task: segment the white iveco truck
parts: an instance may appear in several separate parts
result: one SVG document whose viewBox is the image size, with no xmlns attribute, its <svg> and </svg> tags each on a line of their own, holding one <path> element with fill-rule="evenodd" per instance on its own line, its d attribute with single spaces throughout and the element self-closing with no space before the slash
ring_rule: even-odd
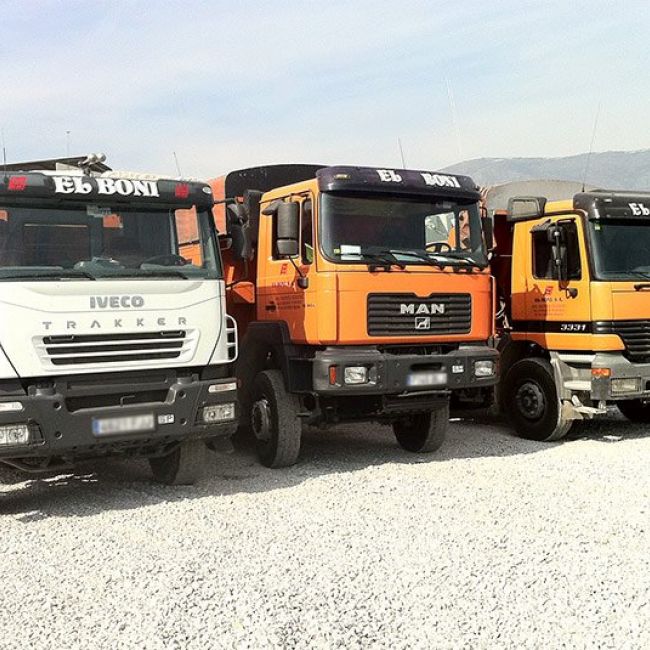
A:
<svg viewBox="0 0 650 650">
<path fill-rule="evenodd" d="M 231 367 L 237 353 L 236 324 L 225 312 L 225 292 L 218 242 L 211 214 L 213 199 L 210 187 L 202 183 L 109 172 L 93 175 L 80 171 L 0 172 L 0 461 L 31 473 L 67 467 L 82 459 L 118 454 L 148 456 L 155 479 L 169 484 L 192 483 L 200 466 L 207 440 L 232 434 L 237 416 L 236 386 Z"/>
</svg>

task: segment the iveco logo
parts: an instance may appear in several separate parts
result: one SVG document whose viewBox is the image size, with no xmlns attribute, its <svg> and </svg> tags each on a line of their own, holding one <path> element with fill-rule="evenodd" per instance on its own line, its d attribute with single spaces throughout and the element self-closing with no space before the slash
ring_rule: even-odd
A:
<svg viewBox="0 0 650 650">
<path fill-rule="evenodd" d="M 139 308 L 144 306 L 144 300 L 142 296 L 138 295 L 116 295 L 112 296 L 90 296 L 90 309 L 120 309 Z"/>
<path fill-rule="evenodd" d="M 425 314 L 430 315 L 445 314 L 445 305 L 440 303 L 435 303 L 429 304 L 423 303 L 419 304 L 411 303 L 402 303 L 400 306 L 400 315 L 418 315 Z"/>
</svg>

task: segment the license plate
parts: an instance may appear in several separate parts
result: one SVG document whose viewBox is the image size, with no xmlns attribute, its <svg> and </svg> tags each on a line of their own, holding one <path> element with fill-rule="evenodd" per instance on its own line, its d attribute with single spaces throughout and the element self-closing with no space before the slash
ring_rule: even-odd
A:
<svg viewBox="0 0 650 650">
<path fill-rule="evenodd" d="M 447 373 L 440 371 L 437 372 L 421 371 L 419 372 L 414 372 L 408 375 L 406 384 L 410 387 L 423 387 L 445 385 L 447 382 Z"/>
<path fill-rule="evenodd" d="M 92 424 L 93 434 L 98 436 L 105 435 L 129 433 L 147 431 L 151 431 L 155 429 L 154 415 L 151 413 L 147 414 L 99 419 L 93 419 Z"/>
</svg>

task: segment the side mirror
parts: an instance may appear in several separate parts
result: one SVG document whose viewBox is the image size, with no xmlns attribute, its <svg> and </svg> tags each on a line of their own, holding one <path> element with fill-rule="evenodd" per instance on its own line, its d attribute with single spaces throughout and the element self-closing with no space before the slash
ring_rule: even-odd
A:
<svg viewBox="0 0 650 650">
<path fill-rule="evenodd" d="M 284 202 L 277 206 L 276 217 L 277 239 L 277 255 L 284 257 L 293 257 L 299 254 L 299 215 L 300 207 L 298 203 L 291 201 L 289 202 Z"/>
<path fill-rule="evenodd" d="M 481 219 L 486 248 L 489 251 L 493 251 L 495 248 L 494 233 L 493 221 L 487 214 L 483 214 Z"/>
<path fill-rule="evenodd" d="M 259 226 L 260 208 L 260 202 L 263 195 L 262 191 L 252 190 L 245 190 L 243 197 L 243 205 L 246 211 L 250 229 L 253 231 L 251 239 L 256 241 L 256 232 Z"/>
<path fill-rule="evenodd" d="M 232 252 L 233 259 L 238 261 L 250 259 L 251 255 L 251 250 L 250 241 L 248 235 L 248 215 L 245 207 L 242 204 L 237 203 L 228 205 L 227 210 L 227 230 L 231 241 L 230 248 Z"/>
<path fill-rule="evenodd" d="M 560 283 L 568 281 L 568 259 L 566 239 L 566 230 L 562 225 L 554 224 L 548 227 L 547 234 L 548 240 L 551 245 L 552 256 L 555 269 L 555 277 Z"/>
</svg>

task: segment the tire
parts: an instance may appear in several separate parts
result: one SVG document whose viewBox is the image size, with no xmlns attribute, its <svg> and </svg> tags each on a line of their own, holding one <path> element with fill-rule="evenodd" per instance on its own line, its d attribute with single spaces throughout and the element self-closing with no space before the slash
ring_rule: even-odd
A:
<svg viewBox="0 0 650 650">
<path fill-rule="evenodd" d="M 204 440 L 190 440 L 181 443 L 174 451 L 163 457 L 150 458 L 149 462 L 155 481 L 168 485 L 192 485 L 198 480 L 204 463 L 206 446 Z"/>
<path fill-rule="evenodd" d="M 258 374 L 253 385 L 251 405 L 249 415 L 251 428 L 255 436 L 258 456 L 262 464 L 270 468 L 288 467 L 295 464 L 299 458 L 302 432 L 302 424 L 298 416 L 300 409 L 300 402 L 297 396 L 288 392 L 285 387 L 282 373 L 278 370 L 266 370 Z"/>
<path fill-rule="evenodd" d="M 407 451 L 418 453 L 430 453 L 439 449 L 445 440 L 449 418 L 449 404 L 446 404 L 427 413 L 416 414 L 397 421 L 393 423 L 393 430 L 398 443 L 401 447 Z"/>
<path fill-rule="evenodd" d="M 650 403 L 645 403 L 639 399 L 633 399 L 631 400 L 625 400 L 616 402 L 616 404 L 623 415 L 629 420 L 636 423 L 650 423 Z"/>
<path fill-rule="evenodd" d="M 523 438 L 538 441 L 555 441 L 561 439 L 568 433 L 573 421 L 563 417 L 551 365 L 547 360 L 538 358 L 527 358 L 517 362 L 510 368 L 503 382 L 502 401 L 505 413 L 518 435 Z"/>
</svg>

